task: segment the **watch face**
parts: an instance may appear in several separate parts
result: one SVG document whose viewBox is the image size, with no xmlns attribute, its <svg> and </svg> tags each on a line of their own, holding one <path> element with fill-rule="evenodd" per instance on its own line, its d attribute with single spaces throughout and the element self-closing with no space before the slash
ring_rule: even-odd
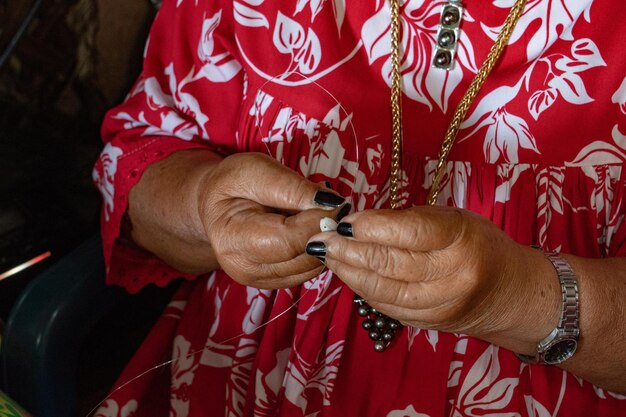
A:
<svg viewBox="0 0 626 417">
<path fill-rule="evenodd" d="M 575 352 L 577 347 L 577 341 L 573 339 L 566 339 L 558 342 L 549 347 L 544 354 L 544 359 L 545 363 L 550 364 L 559 364 L 570 358 Z"/>
</svg>

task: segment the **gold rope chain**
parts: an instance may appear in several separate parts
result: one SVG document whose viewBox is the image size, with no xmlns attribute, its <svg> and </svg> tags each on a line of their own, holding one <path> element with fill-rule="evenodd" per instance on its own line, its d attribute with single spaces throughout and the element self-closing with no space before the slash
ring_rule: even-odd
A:
<svg viewBox="0 0 626 417">
<path fill-rule="evenodd" d="M 427 204 L 432 205 L 436 204 L 449 153 L 457 137 L 461 124 L 465 119 L 472 104 L 502 53 L 526 5 L 526 0 L 517 0 L 506 19 L 503 27 L 485 60 L 466 91 L 455 111 L 448 127 L 438 155 L 438 159 L 432 185 L 427 198 Z M 398 208 L 399 202 L 399 191 L 401 179 L 401 158 L 403 137 L 402 128 L 402 112 L 401 101 L 402 97 L 400 59 L 401 54 L 400 35 L 400 9 L 399 0 L 390 0 L 391 4 L 391 65 L 392 69 L 391 90 L 392 125 L 392 153 L 390 183 L 390 205 L 392 209 Z"/>
</svg>

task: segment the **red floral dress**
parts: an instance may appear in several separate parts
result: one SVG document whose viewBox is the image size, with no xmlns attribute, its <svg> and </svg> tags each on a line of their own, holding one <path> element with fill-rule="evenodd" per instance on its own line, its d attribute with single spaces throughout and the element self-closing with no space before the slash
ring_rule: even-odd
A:
<svg viewBox="0 0 626 417">
<path fill-rule="evenodd" d="M 247 151 L 266 152 L 312 181 L 330 181 L 334 188 L 351 199 L 355 210 L 388 206 L 390 154 L 390 15 L 388 2 L 379 0 L 311 0 L 283 1 L 245 0 L 164 0 L 147 44 L 143 73 L 123 104 L 109 112 L 102 131 L 106 145 L 93 173 L 103 196 L 103 236 L 109 283 L 137 292 L 147 284 L 163 285 L 182 276 L 184 283 L 117 383 L 116 388 L 158 364 L 173 361 L 113 391 L 98 411 L 97 416 L 385 416 L 389 417 L 482 416 L 626 416 L 626 397 L 597 388 L 558 367 L 522 364 L 511 351 L 462 335 L 405 327 L 385 353 L 375 353 L 353 305 L 354 293 L 328 271 L 297 288 L 273 291 L 242 287 L 221 271 L 202 277 L 185 276 L 130 243 L 121 232 L 129 191 L 149 165 L 177 151 L 194 148 L 211 149 L 224 155 Z M 449 160 L 439 203 L 467 208 L 490 219 L 518 242 L 587 257 L 626 256 L 626 170 L 626 67 L 623 32 L 609 30 L 626 16 L 620 0 L 530 0 L 506 50 L 465 121 Z M 401 5 L 404 133 L 402 202 L 405 207 L 423 204 L 431 182 L 437 153 L 452 112 L 492 44 L 514 0 L 467 1 L 456 66 L 448 72 L 430 67 L 442 0 L 405 0 Z"/>
</svg>

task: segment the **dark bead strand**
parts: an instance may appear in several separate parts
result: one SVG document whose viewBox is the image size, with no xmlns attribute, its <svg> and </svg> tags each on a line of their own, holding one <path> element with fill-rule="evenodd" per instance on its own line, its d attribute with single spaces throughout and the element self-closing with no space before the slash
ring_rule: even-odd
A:
<svg viewBox="0 0 626 417">
<path fill-rule="evenodd" d="M 396 332 L 401 328 L 401 324 L 396 320 L 389 317 L 379 312 L 374 308 L 369 305 L 366 301 L 358 296 L 356 296 L 354 301 L 357 306 L 357 311 L 358 315 L 364 318 L 362 325 L 363 329 L 368 332 L 368 336 L 374 343 L 374 351 L 381 352 L 385 351 L 393 339 Z"/>
</svg>

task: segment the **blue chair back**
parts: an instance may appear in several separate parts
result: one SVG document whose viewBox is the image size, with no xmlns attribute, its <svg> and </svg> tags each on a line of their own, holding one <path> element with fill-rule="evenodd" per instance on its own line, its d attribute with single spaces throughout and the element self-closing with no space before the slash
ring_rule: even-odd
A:
<svg viewBox="0 0 626 417">
<path fill-rule="evenodd" d="M 127 294 L 121 289 L 104 286 L 104 267 L 100 237 L 95 235 L 33 280 L 21 295 L 11 311 L 6 324 L 0 355 L 4 372 L 5 389 L 8 395 L 36 417 L 59 417 L 76 415 L 77 403 L 77 368 L 79 352 L 82 342 L 99 319 L 114 308 L 118 301 Z"/>
</svg>

